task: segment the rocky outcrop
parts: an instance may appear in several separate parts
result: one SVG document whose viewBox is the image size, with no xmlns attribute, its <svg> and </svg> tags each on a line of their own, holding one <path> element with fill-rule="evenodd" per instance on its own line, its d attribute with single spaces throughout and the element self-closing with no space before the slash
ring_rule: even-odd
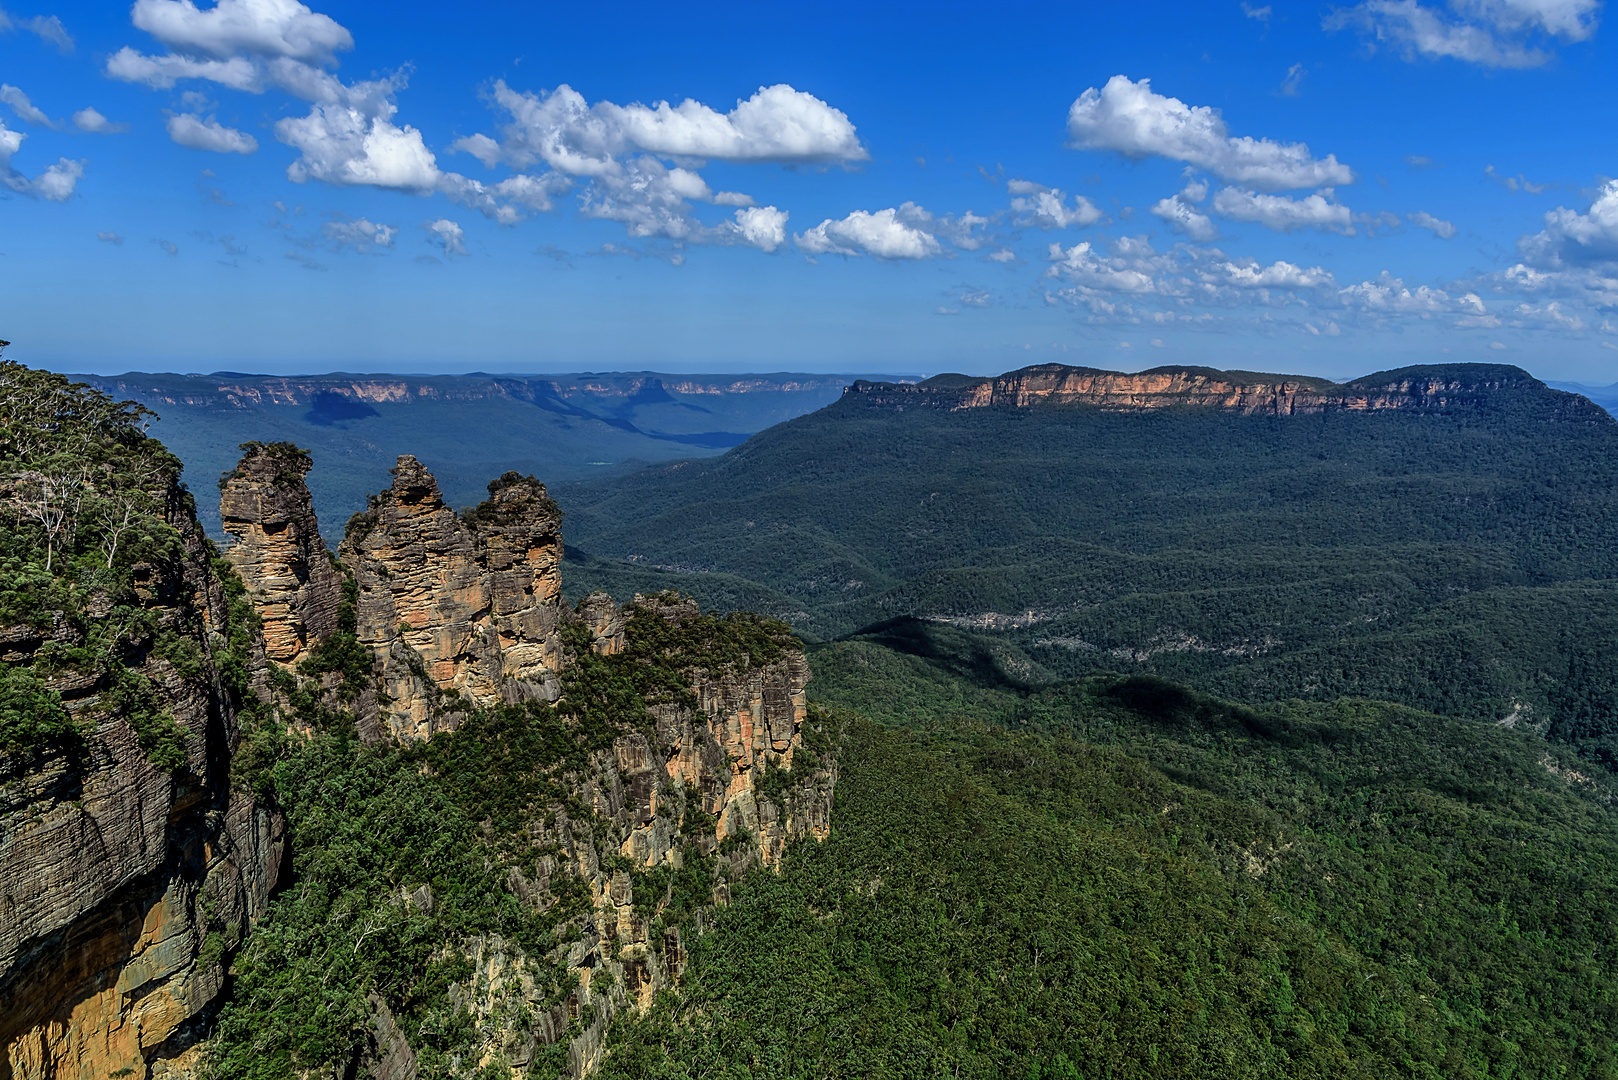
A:
<svg viewBox="0 0 1618 1080">
<path fill-rule="evenodd" d="M 294 664 L 309 646 L 335 631 L 342 594 L 342 578 L 325 547 L 304 478 L 312 464 L 308 454 L 288 444 L 247 443 L 241 463 L 221 481 L 220 514 L 224 530 L 236 540 L 225 555 L 245 581 L 251 582 L 252 598 L 262 618 L 266 658 L 285 667 Z"/>
<path fill-rule="evenodd" d="M 589 888 L 592 913 L 549 959 L 563 965 L 578 987 L 561 1002 L 548 1002 L 518 950 L 498 940 L 476 942 L 467 1005 L 486 1033 L 486 1048 L 521 1069 L 542 1046 L 568 1038 L 568 1071 L 578 1077 L 593 1071 L 604 1053 L 606 1032 L 616 1012 L 648 1008 L 660 989 L 674 985 L 685 965 L 685 936 L 677 926 L 658 932 L 657 914 L 669 897 L 638 895 L 631 874 L 610 865 L 679 869 L 688 858 L 712 859 L 717 876 L 712 903 L 728 903 L 731 883 L 755 866 L 776 864 L 791 839 L 828 836 L 836 774 L 835 760 L 818 758 L 804 746 L 806 661 L 795 646 L 764 667 L 741 665 L 694 673 L 697 708 L 668 704 L 651 706 L 655 731 L 622 736 L 573 781 L 574 807 L 558 803 L 548 807 L 547 825 L 532 835 L 537 855 L 531 869 L 513 868 L 506 888 L 522 901 L 544 907 L 554 902 L 553 887 L 561 876 L 580 878 Z M 617 626 L 653 617 L 676 622 L 699 614 L 693 601 L 642 597 L 617 613 Z M 623 630 L 596 636 L 597 646 L 623 648 Z M 599 594 L 580 604 L 580 615 L 605 607 Z M 569 1036 L 572 1019 L 590 1022 Z"/>
<path fill-rule="evenodd" d="M 844 396 L 882 409 L 937 408 L 952 410 L 989 407 L 1088 406 L 1117 411 L 1141 411 L 1181 407 L 1222 409 L 1245 414 L 1288 416 L 1337 411 L 1361 412 L 1391 409 L 1434 410 L 1479 408 L 1505 390 L 1557 396 L 1579 419 L 1612 421 L 1600 408 L 1575 396 L 1551 390 L 1520 368 L 1494 365 L 1458 365 L 1410 368 L 1371 375 L 1342 385 L 1314 377 L 1221 371 L 1198 367 L 1161 367 L 1133 374 L 1055 364 L 1025 367 L 990 379 L 944 374 L 914 385 L 858 381 L 846 388 Z M 1583 401 L 1588 410 L 1570 403 Z"/>
<path fill-rule="evenodd" d="M 152 707 L 173 718 L 183 738 L 183 759 L 172 769 L 151 763 L 125 713 L 112 703 L 118 692 L 104 669 L 59 668 L 49 681 L 87 733 L 81 743 L 58 743 L 0 758 L 0 1079 L 146 1077 L 149 1065 L 186 1051 L 224 983 L 224 961 L 266 906 L 282 862 L 281 816 L 230 784 L 229 767 L 238 736 L 235 710 L 216 673 L 214 658 L 228 638 L 227 603 L 187 497 L 171 483 L 167 518 L 182 540 L 174 560 L 136 566 L 136 598 L 155 631 L 178 643 L 164 656 L 136 645 L 129 672 L 150 682 Z M 71 620 L 58 618 L 51 631 L 11 635 L 6 662 L 23 663 L 37 648 L 78 644 Z M 91 618 L 123 617 L 92 604 Z"/>
<path fill-rule="evenodd" d="M 441 705 L 442 694 L 460 694 L 475 706 L 534 699 L 554 700 L 559 692 L 561 600 L 559 570 L 562 554 L 559 511 L 539 482 L 510 472 L 489 486 L 490 498 L 462 519 L 444 503 L 434 477 L 412 456 L 399 457 L 391 489 L 373 497 L 371 507 L 351 520 L 339 554 L 357 584 L 357 634 L 373 652 L 383 694 L 373 716 L 360 718 L 379 734 L 414 740 L 455 725 L 460 713 Z"/>
</svg>

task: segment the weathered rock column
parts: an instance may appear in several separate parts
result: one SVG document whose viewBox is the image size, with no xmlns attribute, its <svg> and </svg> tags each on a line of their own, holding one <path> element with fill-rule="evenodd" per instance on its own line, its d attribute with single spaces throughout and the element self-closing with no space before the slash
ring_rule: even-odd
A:
<svg viewBox="0 0 1618 1080">
<path fill-rule="evenodd" d="M 454 690 L 479 706 L 528 699 L 554 700 L 559 691 L 561 599 L 559 573 L 562 551 L 559 511 L 539 481 L 510 472 L 490 485 L 490 498 L 462 519 L 444 503 L 432 474 L 410 455 L 399 457 L 392 488 L 372 498 L 371 507 L 351 520 L 339 554 L 354 575 L 358 590 L 358 637 L 375 652 L 387 703 L 379 707 L 379 730 L 413 740 L 456 723 L 456 712 L 439 708 L 438 694 Z"/>
<path fill-rule="evenodd" d="M 266 656 L 283 667 L 295 664 L 306 650 L 336 629 L 343 582 L 321 538 L 310 495 L 304 479 L 312 464 L 308 454 L 287 443 L 246 443 L 241 463 L 222 482 L 220 510 L 223 529 L 237 539 L 225 554 L 242 577 L 261 616 Z"/>
</svg>

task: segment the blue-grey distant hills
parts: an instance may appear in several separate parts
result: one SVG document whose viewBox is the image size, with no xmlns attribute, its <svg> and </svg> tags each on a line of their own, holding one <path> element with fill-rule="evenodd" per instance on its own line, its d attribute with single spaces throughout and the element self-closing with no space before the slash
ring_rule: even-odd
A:
<svg viewBox="0 0 1618 1080">
<path fill-rule="evenodd" d="M 1554 388 L 1582 395 L 1599 405 L 1610 413 L 1618 415 L 1618 383 L 1604 386 L 1593 386 L 1572 382 L 1547 381 L 1547 385 Z"/>
<path fill-rule="evenodd" d="M 433 471 L 452 506 L 481 502 L 488 479 L 512 469 L 555 483 L 623 473 L 651 463 L 718 454 L 775 424 L 816 410 L 838 398 L 856 376 L 793 373 L 735 374 L 586 373 L 563 375 L 465 375 L 421 376 L 335 373 L 303 376 L 275 376 L 222 371 L 206 375 L 133 372 L 115 376 L 74 376 L 117 399 L 138 401 L 161 417 L 153 431 L 184 461 L 186 483 L 198 493 L 198 515 L 211 534 L 220 535 L 212 491 L 216 478 L 238 461 L 240 443 L 288 441 L 311 451 L 317 464 L 308 481 L 325 527 L 339 533 L 348 516 L 364 508 L 366 495 L 388 487 L 388 472 L 399 454 L 412 453 Z"/>
</svg>

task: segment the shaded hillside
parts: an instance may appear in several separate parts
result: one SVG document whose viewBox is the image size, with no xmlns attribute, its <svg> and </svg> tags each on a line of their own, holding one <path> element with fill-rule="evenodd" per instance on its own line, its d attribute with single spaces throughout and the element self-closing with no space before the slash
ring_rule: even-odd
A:
<svg viewBox="0 0 1618 1080">
<path fill-rule="evenodd" d="M 1341 404 L 1307 413 L 1257 415 L 1178 402 L 1162 408 L 1028 402 L 962 408 L 963 379 L 903 387 L 858 384 L 835 405 L 764 432 L 718 459 L 682 462 L 559 493 L 574 544 L 591 555 L 667 569 L 700 595 L 703 571 L 747 578 L 791 599 L 807 632 L 828 637 L 907 614 L 1006 635 L 1052 672 L 1127 670 L 1161 673 L 1244 700 L 1369 695 L 1454 714 L 1527 721 L 1609 758 L 1618 728 L 1618 685 L 1605 662 L 1618 643 L 1618 423 L 1583 398 L 1550 389 L 1516 369 L 1465 366 L 1386 373 L 1314 394 Z M 1354 408 L 1354 394 L 1392 386 L 1378 408 Z"/>
<path fill-rule="evenodd" d="M 83 379 L 116 399 L 132 399 L 154 411 L 160 419 L 153 431 L 185 462 L 185 479 L 195 491 L 212 491 L 213 480 L 236 463 L 239 443 L 288 441 L 310 449 L 322 464 L 310 481 L 319 513 L 338 523 L 364 508 L 366 494 L 385 485 L 387 472 L 398 454 L 413 453 L 434 469 L 454 507 L 478 503 L 487 477 L 511 470 L 540 473 L 553 480 L 574 480 L 633 469 L 645 463 L 723 452 L 756 431 L 835 401 L 849 378 L 823 375 L 670 375 L 645 372 L 548 376 L 409 376 L 349 374 L 285 377 L 221 372 L 211 375 L 129 374 Z M 197 513 L 209 533 L 220 537 L 217 515 L 206 498 Z"/>
</svg>

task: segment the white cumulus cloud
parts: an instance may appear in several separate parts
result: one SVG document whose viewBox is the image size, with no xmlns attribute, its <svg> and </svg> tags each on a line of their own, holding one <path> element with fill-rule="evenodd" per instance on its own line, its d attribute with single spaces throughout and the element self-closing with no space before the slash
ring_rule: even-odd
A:
<svg viewBox="0 0 1618 1080">
<path fill-rule="evenodd" d="M 1206 242 L 1217 238 L 1219 230 L 1208 215 L 1196 209 L 1207 197 L 1208 187 L 1206 183 L 1194 181 L 1188 183 L 1182 191 L 1173 196 L 1160 200 L 1150 208 L 1152 213 L 1167 223 L 1174 231 L 1182 233 L 1197 241 Z"/>
<path fill-rule="evenodd" d="M 1332 273 L 1318 266 L 1306 269 L 1283 260 L 1279 260 L 1268 266 L 1255 264 L 1243 265 L 1233 262 L 1225 262 L 1216 268 L 1229 284 L 1244 288 L 1310 289 L 1336 285 Z"/>
<path fill-rule="evenodd" d="M 205 119 L 188 113 L 172 114 L 167 120 L 165 126 L 173 142 L 189 148 L 220 153 L 252 154 L 258 147 L 257 141 L 250 135 L 223 125 L 213 119 Z"/>
<path fill-rule="evenodd" d="M 1223 188 L 1215 195 L 1211 205 L 1214 212 L 1232 220 L 1257 223 L 1276 231 L 1287 232 L 1310 227 L 1346 235 L 1354 235 L 1351 210 L 1336 201 L 1330 188 L 1301 199 L 1258 193 L 1237 188 Z"/>
<path fill-rule="evenodd" d="M 199 8 L 190 0 L 136 0 L 131 12 L 133 23 L 176 52 L 227 58 L 243 53 L 266 57 L 282 57 L 317 64 L 330 64 L 336 52 L 353 49 L 351 33 L 329 17 L 315 12 L 296 0 L 220 0 L 208 8 Z"/>
<path fill-rule="evenodd" d="M 441 245 L 446 256 L 469 255 L 464 243 L 464 231 L 461 226 L 452 220 L 441 218 L 431 222 L 424 222 L 420 227 L 428 233 L 427 239 L 429 243 Z"/>
<path fill-rule="evenodd" d="M 297 184 L 315 180 L 343 186 L 363 185 L 425 193 L 438 187 L 440 175 L 435 156 L 426 146 L 419 130 L 410 125 L 398 126 L 391 121 L 397 109 L 390 103 L 377 115 L 347 103 L 315 104 L 307 116 L 283 118 L 274 127 L 278 140 L 299 150 L 302 155 L 287 168 L 287 177 Z"/>
<path fill-rule="evenodd" d="M 1136 82 L 1117 74 L 1100 88 L 1085 89 L 1069 110 L 1068 126 L 1075 148 L 1112 151 L 1134 158 L 1158 156 L 1191 164 L 1229 181 L 1269 191 L 1352 183 L 1354 173 L 1332 155 L 1316 160 L 1306 144 L 1232 136 L 1218 110 L 1205 106 L 1189 106 L 1178 99 L 1154 93 L 1147 78 Z"/>
<path fill-rule="evenodd" d="M 501 162 L 521 168 L 542 160 L 552 168 L 577 176 L 596 176 L 613 172 L 620 156 L 636 152 L 668 157 L 737 162 L 846 163 L 868 158 L 847 115 L 822 100 L 785 84 L 763 87 L 726 114 L 689 99 L 676 106 L 666 102 L 623 106 L 604 101 L 591 105 L 566 83 L 544 93 L 514 91 L 502 80 L 496 83 L 491 98 L 513 118 L 503 128 L 501 141 L 480 133 L 458 140 L 454 147 L 481 159 L 489 167 Z"/>
<path fill-rule="evenodd" d="M 1436 217 L 1424 211 L 1418 211 L 1407 215 L 1409 221 L 1417 227 L 1429 230 L 1442 239 L 1451 239 L 1457 235 L 1458 230 L 1453 223 Z"/>
<path fill-rule="evenodd" d="M 735 234 L 741 242 L 768 252 L 774 252 L 786 242 L 786 225 L 789 215 L 773 206 L 741 208 L 735 212 L 733 226 Z"/>
<path fill-rule="evenodd" d="M 1017 214 L 1016 225 L 1031 226 L 1047 230 L 1092 225 L 1101 221 L 1105 215 L 1088 199 L 1076 194 L 1071 208 L 1065 204 L 1066 195 L 1060 190 L 1021 179 L 1007 180 L 1007 192 L 1013 196 L 1010 202 L 1011 209 Z"/>
<path fill-rule="evenodd" d="M 837 254 L 852 256 L 867 254 L 886 259 L 918 259 L 936 256 L 942 253 L 942 247 L 934 236 L 901 220 L 899 208 L 889 208 L 872 213 L 858 209 L 842 219 L 828 219 L 794 238 L 798 248 L 810 254 Z"/>
<path fill-rule="evenodd" d="M 73 123 L 80 130 L 88 133 L 103 134 L 121 133 L 128 130 L 128 124 L 112 122 L 93 107 L 87 107 L 76 112 L 72 116 Z"/>
<path fill-rule="evenodd" d="M 51 120 L 49 116 L 32 104 L 27 94 L 18 87 L 8 84 L 0 84 L 0 101 L 9 106 L 16 115 L 25 122 L 54 129 L 59 125 Z"/>
<path fill-rule="evenodd" d="M 1519 239 L 1519 247 L 1526 261 L 1537 266 L 1554 268 L 1566 265 L 1618 263 L 1618 180 L 1609 180 L 1601 188 L 1588 211 L 1583 213 L 1561 206 L 1545 214 L 1546 228 L 1540 233 Z"/>
<path fill-rule="evenodd" d="M 1460 297 L 1451 297 L 1446 291 L 1423 285 L 1411 291 L 1404 282 L 1387 271 L 1383 271 L 1376 280 L 1357 283 L 1339 291 L 1338 296 L 1345 306 L 1375 315 L 1416 315 L 1426 317 L 1447 313 L 1457 313 L 1469 316 L 1487 318 L 1485 306 L 1476 294 L 1468 293 Z"/>
<path fill-rule="evenodd" d="M 20 132 L 12 131 L 0 122 L 0 184 L 17 193 L 56 202 L 65 202 L 75 194 L 77 181 L 84 175 L 84 162 L 63 157 L 32 180 L 12 166 L 11 159 L 20 149 L 27 136 Z"/>
</svg>

